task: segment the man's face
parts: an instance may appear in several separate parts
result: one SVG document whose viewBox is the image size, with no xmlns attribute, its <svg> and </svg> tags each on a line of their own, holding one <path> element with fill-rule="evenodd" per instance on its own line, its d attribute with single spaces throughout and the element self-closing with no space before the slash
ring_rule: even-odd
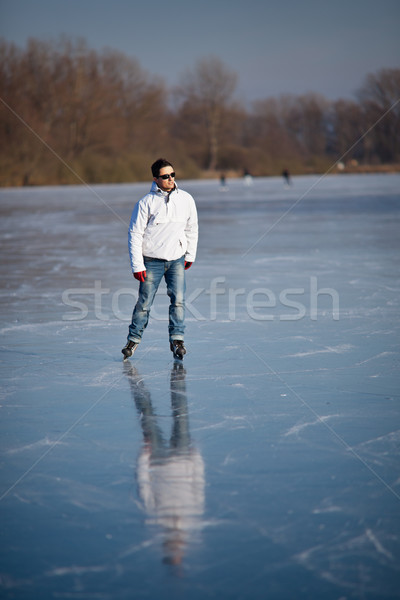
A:
<svg viewBox="0 0 400 600">
<path fill-rule="evenodd" d="M 173 168 L 171 166 L 167 166 L 161 168 L 159 172 L 159 176 L 154 179 L 161 190 L 168 192 L 172 191 L 175 186 L 175 178 L 173 177 L 163 178 L 162 176 L 173 174 L 175 175 Z"/>
</svg>

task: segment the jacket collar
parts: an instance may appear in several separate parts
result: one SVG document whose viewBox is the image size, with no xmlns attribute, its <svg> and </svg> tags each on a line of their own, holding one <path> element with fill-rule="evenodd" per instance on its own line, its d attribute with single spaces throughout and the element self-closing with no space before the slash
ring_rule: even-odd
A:
<svg viewBox="0 0 400 600">
<path fill-rule="evenodd" d="M 167 192 L 160 189 L 156 183 L 157 182 L 153 181 L 150 192 L 152 193 L 156 193 L 165 197 L 169 196 L 172 192 L 177 191 L 178 191 L 178 187 L 176 183 L 175 182 L 175 187 L 171 192 Z"/>
</svg>

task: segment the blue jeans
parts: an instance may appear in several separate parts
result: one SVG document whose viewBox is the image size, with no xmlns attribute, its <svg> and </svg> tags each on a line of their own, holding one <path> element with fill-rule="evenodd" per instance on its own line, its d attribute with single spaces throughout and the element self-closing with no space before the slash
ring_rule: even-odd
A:
<svg viewBox="0 0 400 600">
<path fill-rule="evenodd" d="M 146 278 L 144 282 L 140 282 L 138 299 L 133 312 L 131 325 L 129 327 L 128 341 L 140 343 L 144 330 L 147 326 L 152 305 L 162 277 L 164 277 L 167 285 L 167 293 L 170 298 L 169 315 L 169 340 L 184 340 L 185 294 L 185 280 L 184 255 L 180 259 L 169 261 L 154 258 L 144 257 L 144 261 L 146 270 Z"/>
</svg>

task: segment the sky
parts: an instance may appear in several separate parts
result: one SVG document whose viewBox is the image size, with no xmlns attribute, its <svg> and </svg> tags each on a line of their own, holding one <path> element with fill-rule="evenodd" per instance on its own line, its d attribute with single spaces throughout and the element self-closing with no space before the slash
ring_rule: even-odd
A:
<svg viewBox="0 0 400 600">
<path fill-rule="evenodd" d="M 115 49 L 137 59 L 141 67 L 151 75 L 161 76 L 168 88 L 178 84 L 200 59 L 216 56 L 238 76 L 236 98 L 246 103 L 284 94 L 318 93 L 329 99 L 351 98 L 364 82 L 366 75 L 382 68 L 400 68 L 400 0 L 203 0 L 197 3 L 186 0 L 0 0 L 0 36 L 24 48 L 27 39 L 56 40 L 62 33 L 73 38 L 84 38 L 89 47 L 99 50 L 106 47 Z"/>
</svg>

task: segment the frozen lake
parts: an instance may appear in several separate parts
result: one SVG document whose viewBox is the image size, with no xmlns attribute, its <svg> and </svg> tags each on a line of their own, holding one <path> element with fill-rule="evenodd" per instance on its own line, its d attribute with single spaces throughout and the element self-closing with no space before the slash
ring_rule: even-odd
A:
<svg viewBox="0 0 400 600">
<path fill-rule="evenodd" d="M 118 600 L 132 599 L 299 600 L 376 600 L 400 597 L 400 517 L 399 272 L 400 175 L 342 175 L 323 178 L 299 176 L 288 189 L 280 178 L 229 181 L 225 191 L 214 181 L 177 181 L 196 198 L 199 215 L 200 235 L 197 261 L 187 273 L 187 353 L 182 369 L 174 365 L 167 338 L 167 297 L 162 283 L 144 339 L 133 359 L 124 364 L 121 353 L 137 291 L 128 263 L 127 230 L 133 205 L 149 188 L 150 184 L 0 190 L 2 266 L 1 315 L 1 545 L 0 598 L 16 600 L 62 598 Z"/>
</svg>

